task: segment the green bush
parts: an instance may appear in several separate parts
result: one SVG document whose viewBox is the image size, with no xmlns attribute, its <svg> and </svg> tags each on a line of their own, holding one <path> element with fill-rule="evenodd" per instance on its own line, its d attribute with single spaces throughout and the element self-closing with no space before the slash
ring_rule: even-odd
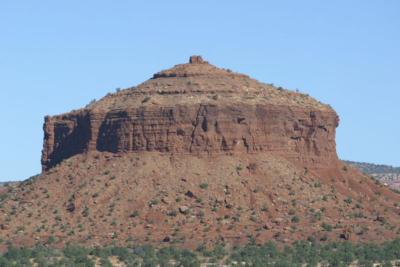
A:
<svg viewBox="0 0 400 267">
<path fill-rule="evenodd" d="M 296 215 L 292 217 L 291 221 L 294 223 L 298 223 L 300 220 L 300 218 Z"/>
<path fill-rule="evenodd" d="M 202 189 L 207 189 L 208 187 L 208 183 L 202 183 L 198 186 Z"/>
<path fill-rule="evenodd" d="M 326 231 L 330 232 L 331 230 L 332 232 L 333 227 L 331 225 L 324 222 L 325 223 L 322 223 L 321 227 Z"/>
<path fill-rule="evenodd" d="M 347 203 L 347 204 L 351 204 L 352 202 L 352 198 L 350 197 L 347 198 L 343 201 Z"/>
</svg>

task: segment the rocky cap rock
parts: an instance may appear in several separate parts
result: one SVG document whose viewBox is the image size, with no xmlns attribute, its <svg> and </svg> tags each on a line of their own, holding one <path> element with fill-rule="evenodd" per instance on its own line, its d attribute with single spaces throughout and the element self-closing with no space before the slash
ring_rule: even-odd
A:
<svg viewBox="0 0 400 267">
<path fill-rule="evenodd" d="M 321 110 L 331 110 L 329 106 L 325 105 L 305 94 L 300 93 L 287 90 L 280 87 L 276 87 L 272 84 L 266 84 L 251 78 L 247 75 L 234 72 L 228 69 L 219 68 L 207 62 L 200 56 L 191 56 L 188 63 L 175 65 L 174 67 L 155 73 L 152 78 L 136 86 L 110 94 L 100 100 L 89 105 L 86 109 L 95 110 L 115 110 L 143 106 L 155 105 L 166 106 L 182 104 L 214 103 L 222 101 L 228 103 L 272 104 L 312 108 Z"/>
</svg>

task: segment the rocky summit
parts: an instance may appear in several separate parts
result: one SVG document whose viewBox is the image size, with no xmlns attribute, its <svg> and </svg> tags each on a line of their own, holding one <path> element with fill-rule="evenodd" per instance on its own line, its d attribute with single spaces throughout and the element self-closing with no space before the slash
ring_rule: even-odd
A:
<svg viewBox="0 0 400 267">
<path fill-rule="evenodd" d="M 178 65 L 155 74 L 142 84 L 112 93 L 80 110 L 45 118 L 42 160 L 43 173 L 9 189 L 1 203 L 0 230 L 1 237 L 17 244 L 53 243 L 61 245 L 69 241 L 93 246 L 112 244 L 125 245 L 129 243 L 170 244 L 194 248 L 223 242 L 232 245 L 250 242 L 262 243 L 271 239 L 284 244 L 306 239 L 319 241 L 344 240 L 359 242 L 391 240 L 400 235 L 400 195 L 340 161 L 336 154 L 335 131 L 339 123 L 338 115 L 330 106 L 323 104 L 307 95 L 262 83 L 247 76 L 213 66 L 199 56 L 192 56 L 188 63 Z"/>
</svg>

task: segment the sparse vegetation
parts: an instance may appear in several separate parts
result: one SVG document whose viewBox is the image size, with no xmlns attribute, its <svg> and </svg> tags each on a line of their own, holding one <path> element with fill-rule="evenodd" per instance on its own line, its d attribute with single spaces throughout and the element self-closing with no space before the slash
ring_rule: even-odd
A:
<svg viewBox="0 0 400 267">
<path fill-rule="evenodd" d="M 300 220 L 299 216 L 296 215 L 292 217 L 291 221 L 294 223 L 298 223 Z"/>
<path fill-rule="evenodd" d="M 315 188 L 320 188 L 321 187 L 321 183 L 319 182 L 315 182 L 314 185 Z"/>
<path fill-rule="evenodd" d="M 322 223 L 321 227 L 326 231 L 330 232 L 331 230 L 332 232 L 333 227 L 331 225 L 324 222 L 325 223 Z"/>
<path fill-rule="evenodd" d="M 347 197 L 344 201 L 345 202 L 348 204 L 351 204 L 352 202 L 352 198 L 351 197 Z"/>
<path fill-rule="evenodd" d="M 142 101 L 142 103 L 144 103 L 148 102 L 151 98 L 150 96 L 146 96 Z"/>
<path fill-rule="evenodd" d="M 382 266 L 392 266 L 399 263 L 400 255 L 400 239 L 384 243 L 380 245 L 370 244 L 362 244 L 354 245 L 348 242 L 321 244 L 316 242 L 314 237 L 310 237 L 308 241 L 296 241 L 290 246 L 280 249 L 273 242 L 268 242 L 263 245 L 255 245 L 253 236 L 249 236 L 249 245 L 227 249 L 223 243 L 216 244 L 213 248 L 207 249 L 205 245 L 200 245 L 195 252 L 191 250 L 168 247 L 157 249 L 147 245 L 127 248 L 119 247 L 91 248 L 69 245 L 61 250 L 40 246 L 33 248 L 17 248 L 10 246 L 5 254 L 0 255 L 0 266 L 4 267 L 25 266 L 48 266 L 57 267 L 66 266 L 73 267 L 77 266 L 94 267 L 96 262 L 100 262 L 100 266 L 113 266 L 110 259 L 115 258 L 124 266 L 186 266 L 195 267 L 204 262 L 218 264 L 236 265 L 243 262 L 247 266 L 315 266 L 319 265 L 326 266 L 348 266 L 358 261 L 358 266 L 371 266 L 378 263 Z"/>
<path fill-rule="evenodd" d="M 86 206 L 82 212 L 82 216 L 85 217 L 89 216 L 89 208 L 87 207 Z"/>
<path fill-rule="evenodd" d="M 198 186 L 202 189 L 207 189 L 208 187 L 208 183 L 202 183 Z"/>
<path fill-rule="evenodd" d="M 135 211 L 131 213 L 130 216 L 131 218 L 135 218 L 139 216 L 139 212 L 137 211 Z"/>
<path fill-rule="evenodd" d="M 157 199 L 153 199 L 149 201 L 149 206 L 154 206 L 159 204 L 161 202 Z"/>
<path fill-rule="evenodd" d="M 7 198 L 7 194 L 6 193 L 2 193 L 1 195 L 0 193 L 0 202 L 1 202 Z"/>
<path fill-rule="evenodd" d="M 176 217 L 178 213 L 177 212 L 176 210 L 170 210 L 172 211 L 168 211 L 167 215 L 172 217 Z"/>
</svg>

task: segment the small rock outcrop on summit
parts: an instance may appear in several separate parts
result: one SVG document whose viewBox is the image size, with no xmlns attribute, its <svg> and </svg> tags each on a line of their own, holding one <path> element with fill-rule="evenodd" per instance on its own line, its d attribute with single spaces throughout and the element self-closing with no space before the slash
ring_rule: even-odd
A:
<svg viewBox="0 0 400 267">
<path fill-rule="evenodd" d="M 43 173 L 8 190 L 7 195 L 2 197 L 0 211 L 0 236 L 16 244 L 48 243 L 50 239 L 60 245 L 70 242 L 91 245 L 142 243 L 160 244 L 169 243 L 193 248 L 218 242 L 238 244 L 250 241 L 260 243 L 270 240 L 286 243 L 299 239 L 311 239 L 323 242 L 329 240 L 347 240 L 358 242 L 374 240 L 381 241 L 400 236 L 400 195 L 392 191 L 339 160 L 336 153 L 335 131 L 340 119 L 332 108 L 306 95 L 259 82 L 247 76 L 213 66 L 199 56 L 192 56 L 188 62 L 157 73 L 140 85 L 110 94 L 80 110 L 45 118 L 42 160 Z"/>
</svg>

